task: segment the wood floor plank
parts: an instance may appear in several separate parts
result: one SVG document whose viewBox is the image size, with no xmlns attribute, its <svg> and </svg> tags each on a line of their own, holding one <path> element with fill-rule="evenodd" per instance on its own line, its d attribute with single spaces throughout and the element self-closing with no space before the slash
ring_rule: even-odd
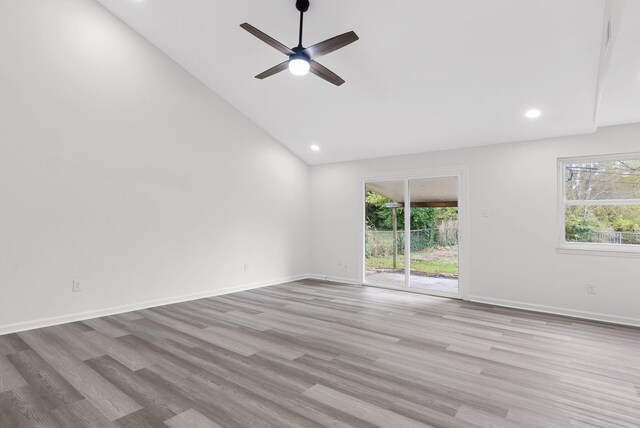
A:
<svg viewBox="0 0 640 428">
<path fill-rule="evenodd" d="M 405 417 L 393 412 L 351 396 L 320 385 L 316 385 L 305 392 L 306 396 L 340 410 L 347 411 L 357 417 L 381 427 L 416 428 L 422 428 L 430 426 Z"/>
<path fill-rule="evenodd" d="M 306 280 L 20 333 L 0 336 L 0 427 L 250 427 L 425 427 L 604 427 L 640 428 L 640 329 L 388 290 Z"/>
<path fill-rule="evenodd" d="M 15 353 L 29 349 L 28 345 L 16 334 L 10 334 L 6 335 L 0 335 L 0 355 L 7 355 Z"/>
<path fill-rule="evenodd" d="M 119 419 L 114 422 L 117 427 L 122 428 L 153 428 L 161 426 L 164 426 L 163 422 L 159 420 L 158 415 L 154 413 L 151 409 L 143 408 Z"/>
<path fill-rule="evenodd" d="M 94 330 L 106 335 L 112 338 L 115 338 L 129 334 L 129 332 L 123 329 L 119 328 L 113 324 L 109 323 L 106 319 L 96 318 L 97 319 L 86 320 L 82 322 Z"/>
<path fill-rule="evenodd" d="M 170 351 L 194 364 L 203 367 L 204 371 L 197 378 L 215 386 L 221 390 L 217 393 L 226 395 L 228 399 L 220 401 L 237 402 L 235 406 L 243 406 L 247 403 L 254 403 L 253 408 L 255 419 L 263 421 L 270 421 L 277 426 L 320 426 L 313 423 L 312 419 L 306 418 L 295 409 L 283 405 L 273 398 L 287 391 L 294 391 L 300 394 L 313 383 L 291 377 L 291 373 L 280 373 L 270 367 L 255 364 L 252 359 L 239 357 L 223 348 L 194 349 L 186 348 L 176 343 L 167 347 Z M 179 379 L 173 379 L 176 384 L 183 385 L 183 381 Z M 182 388 L 192 390 L 193 384 Z M 231 409 L 221 409 L 222 413 L 226 413 Z M 212 418 L 215 422 L 221 422 L 216 419 Z M 244 423 L 251 423 L 250 419 Z"/>
<path fill-rule="evenodd" d="M 41 331 L 33 331 L 20 333 L 21 338 L 77 390 L 93 403 L 108 419 L 112 421 L 140 409 L 141 406 L 87 366 L 61 345 L 57 343 Z"/>
<path fill-rule="evenodd" d="M 142 414 L 133 417 L 133 421 L 138 417 L 144 417 L 145 420 L 150 421 L 158 425 L 165 420 L 175 416 L 175 413 L 168 407 L 168 403 L 163 402 L 163 395 L 158 393 L 155 388 L 142 380 L 136 373 L 109 356 L 104 356 L 95 359 L 86 361 L 86 364 L 98 373 L 121 391 L 141 405 L 143 409 L 148 411 L 149 416 Z"/>
<path fill-rule="evenodd" d="M 104 355 L 104 351 L 82 337 L 86 331 L 79 331 L 76 329 L 67 328 L 67 324 L 60 326 L 56 326 L 43 329 L 43 333 L 47 334 L 52 339 L 76 358 L 80 360 L 85 360 L 103 355 Z"/>
<path fill-rule="evenodd" d="M 105 355 L 112 357 L 130 369 L 134 371 L 147 367 L 151 364 L 149 358 L 142 353 L 135 350 L 118 340 L 110 337 L 98 331 L 93 331 L 82 334 L 82 339 L 101 350 L 99 357 Z"/>
<path fill-rule="evenodd" d="M 117 426 L 106 418 L 89 400 L 84 399 L 64 406 L 55 408 L 51 413 L 54 420 L 63 427 L 68 428 L 116 428 Z"/>
<path fill-rule="evenodd" d="M 276 366 L 268 358 L 262 358 L 259 353 L 247 358 L 239 357 L 235 354 L 222 348 L 215 349 L 211 344 L 206 350 L 190 350 L 194 356 L 198 355 L 203 362 L 202 366 L 207 367 L 208 372 L 218 377 L 211 379 L 215 381 L 225 380 L 231 385 L 236 385 L 255 394 L 261 395 L 276 403 L 281 407 L 305 416 L 308 420 L 316 422 L 320 426 L 330 426 L 344 428 L 354 426 L 367 428 L 367 424 L 360 420 L 354 420 L 353 416 L 307 399 L 301 393 L 322 379 L 316 376 L 311 376 L 303 370 L 290 370 L 286 367 Z M 202 377 L 208 378 L 206 372 Z M 308 423 L 301 426 L 310 426 Z M 158 373 L 166 373 L 162 370 Z"/>
<path fill-rule="evenodd" d="M 31 349 L 7 356 L 13 365 L 20 373 L 22 377 L 26 380 L 33 390 L 37 391 L 38 395 L 53 408 L 62 407 L 85 399 L 85 397 L 79 392 L 39 355 Z"/>
<path fill-rule="evenodd" d="M 463 404 L 456 414 L 456 418 L 484 428 L 491 428 L 497 426 L 512 428 L 518 428 L 523 426 L 515 420 L 502 418 L 491 413 L 476 409 Z"/>
<path fill-rule="evenodd" d="M 28 385 L 26 381 L 7 358 L 6 356 L 0 355 L 0 393 L 23 387 Z"/>
<path fill-rule="evenodd" d="M 172 428 L 223 428 L 193 409 L 190 409 L 165 421 L 164 424 Z"/>
<path fill-rule="evenodd" d="M 64 427 L 51 417 L 51 409 L 31 387 L 27 386 L 0 393 L 0 427 L 20 427 L 41 428 Z"/>
</svg>

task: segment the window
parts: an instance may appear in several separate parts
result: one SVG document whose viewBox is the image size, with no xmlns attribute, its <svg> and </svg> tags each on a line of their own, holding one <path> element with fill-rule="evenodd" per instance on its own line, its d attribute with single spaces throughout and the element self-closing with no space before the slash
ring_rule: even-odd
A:
<svg viewBox="0 0 640 428">
<path fill-rule="evenodd" d="M 560 204 L 560 249 L 632 252 L 640 252 L 640 153 L 634 154 L 583 158 L 563 159 L 559 161 L 561 203 Z"/>
</svg>

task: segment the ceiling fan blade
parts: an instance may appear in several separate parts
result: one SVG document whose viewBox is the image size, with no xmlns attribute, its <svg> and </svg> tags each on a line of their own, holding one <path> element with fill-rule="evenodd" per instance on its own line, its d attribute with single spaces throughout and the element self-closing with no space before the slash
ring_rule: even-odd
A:
<svg viewBox="0 0 640 428">
<path fill-rule="evenodd" d="M 310 60 L 310 72 L 323 79 L 337 86 L 341 85 L 346 82 L 337 75 L 330 70 L 313 60 Z"/>
<path fill-rule="evenodd" d="M 350 44 L 360 39 L 355 32 L 351 31 L 346 33 L 345 33 L 326 40 L 309 47 L 304 51 L 312 58 L 321 57 L 319 56 L 325 55 Z"/>
<path fill-rule="evenodd" d="M 287 69 L 289 61 L 288 60 L 275 66 L 255 76 L 255 78 L 259 79 L 263 79 L 269 77 Z"/>
<path fill-rule="evenodd" d="M 244 23 L 239 26 L 261 40 L 286 55 L 291 55 L 295 53 L 292 49 L 274 39 L 268 35 L 247 23 Z"/>
</svg>

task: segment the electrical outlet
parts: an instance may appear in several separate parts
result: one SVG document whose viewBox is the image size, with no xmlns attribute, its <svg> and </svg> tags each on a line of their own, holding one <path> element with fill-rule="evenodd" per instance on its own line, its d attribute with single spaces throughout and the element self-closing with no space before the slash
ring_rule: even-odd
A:
<svg viewBox="0 0 640 428">
<path fill-rule="evenodd" d="M 81 292 L 82 290 L 82 284 L 81 280 L 77 279 L 72 281 L 72 291 L 75 292 Z"/>
<path fill-rule="evenodd" d="M 483 209 L 482 210 L 482 217 L 487 218 L 489 217 L 489 210 L 485 208 Z"/>
<path fill-rule="evenodd" d="M 587 294 L 596 294 L 596 289 L 595 285 L 587 284 L 586 286 L 586 290 Z"/>
<path fill-rule="evenodd" d="M 249 270 L 249 265 L 245 263 L 243 268 L 244 270 L 244 272 L 248 272 Z"/>
</svg>

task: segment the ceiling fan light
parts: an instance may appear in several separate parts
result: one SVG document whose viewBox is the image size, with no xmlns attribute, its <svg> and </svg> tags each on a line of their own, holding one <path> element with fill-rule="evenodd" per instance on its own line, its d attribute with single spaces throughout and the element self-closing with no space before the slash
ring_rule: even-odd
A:
<svg viewBox="0 0 640 428">
<path fill-rule="evenodd" d="M 305 58 L 299 57 L 292 57 L 289 62 L 288 66 L 290 71 L 294 75 L 298 76 L 302 76 L 307 75 L 310 69 L 310 65 L 309 61 Z"/>
</svg>

